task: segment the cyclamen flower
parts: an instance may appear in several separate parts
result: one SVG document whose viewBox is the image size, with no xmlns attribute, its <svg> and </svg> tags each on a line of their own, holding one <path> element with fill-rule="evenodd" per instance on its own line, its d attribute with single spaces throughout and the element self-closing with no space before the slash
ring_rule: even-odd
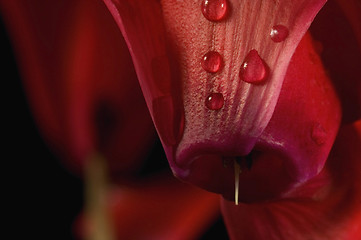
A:
<svg viewBox="0 0 361 240">
<path fill-rule="evenodd" d="M 223 212 L 232 239 L 304 239 L 304 226 L 315 239 L 344 238 L 349 239 L 361 233 L 357 224 L 360 215 L 359 194 L 351 197 L 353 204 L 347 204 L 356 213 L 352 221 L 343 219 L 351 215 L 346 212 L 329 221 L 327 215 L 344 203 L 329 191 L 335 191 L 335 182 L 350 181 L 344 187 L 356 179 L 341 180 L 332 174 L 332 156 L 324 166 L 339 128 L 341 113 L 337 95 L 317 53 L 317 44 L 306 32 L 317 13 L 324 6 L 325 1 L 241 1 L 161 1 L 161 6 L 155 1 L 145 5 L 139 1 L 106 1 L 107 5 L 118 24 L 129 47 L 142 88 L 155 125 L 161 138 L 171 167 L 175 175 L 184 180 L 206 189 L 224 195 Z M 354 105 L 352 109 L 343 102 L 344 122 L 357 120 L 360 116 L 360 75 L 356 72 L 351 81 L 355 90 L 348 91 Z M 356 1 L 339 2 L 354 23 L 359 19 L 354 10 L 360 7 Z M 354 45 L 357 52 L 348 58 L 351 65 L 359 65 L 360 45 Z M 360 24 L 353 23 L 354 36 L 360 42 Z M 347 70 L 341 65 L 335 66 L 331 55 L 325 63 L 342 71 Z M 349 225 L 335 233 L 331 225 L 344 225 L 346 221 Z M 214 61 L 215 68 L 207 68 L 207 61 Z M 235 207 L 233 200 L 247 203 Z M 163 75 L 154 74 L 154 69 L 163 71 Z M 275 31 L 279 31 L 280 39 L 274 39 Z M 359 186 L 351 187 L 352 191 L 359 192 Z M 294 218 L 295 211 L 299 215 L 300 223 Z M 335 44 L 342 44 L 347 41 L 342 38 Z M 320 212 L 316 211 L 319 205 L 325 206 Z M 322 49 L 327 55 L 334 50 Z M 342 81 L 339 76 L 335 76 L 334 82 Z M 312 228 L 319 222 L 324 223 L 318 228 Z M 208 60 L 210 54 L 215 55 L 214 60 Z M 345 95 L 345 88 L 339 92 Z M 360 170 L 359 166 L 354 162 L 356 169 Z M 308 213 L 315 210 L 315 215 Z M 276 222 L 277 226 L 270 224 Z"/>
<path fill-rule="evenodd" d="M 361 236 L 361 211 L 360 160 L 361 128 L 360 123 L 361 107 L 361 48 L 360 3 L 355 0 L 342 1 L 308 0 L 297 1 L 281 0 L 257 1 L 229 0 L 198 1 L 190 0 L 148 0 L 104 0 L 123 36 L 110 35 L 110 30 L 105 30 L 99 41 L 109 41 L 109 47 L 124 47 L 123 37 L 131 54 L 122 56 L 120 67 L 132 61 L 153 121 L 162 142 L 172 171 L 178 178 L 202 188 L 222 195 L 222 212 L 231 239 L 356 239 Z M 87 47 L 80 44 L 73 49 L 84 49 L 76 60 L 85 76 L 92 76 L 91 70 L 100 75 L 94 80 L 103 79 L 105 72 L 82 66 L 87 55 L 93 53 L 91 44 Z M 70 112 L 69 116 L 75 132 L 83 127 L 78 122 L 80 118 Z M 84 24 L 78 26 L 79 37 L 96 39 L 100 36 L 82 32 Z M 93 143 L 86 143 L 91 137 L 84 137 L 85 145 L 75 147 L 89 153 Z M 129 71 L 127 67 L 113 69 L 110 74 L 124 74 Z M 74 87 L 74 99 L 87 99 L 77 95 L 83 91 Z M 89 128 L 82 129 L 82 138 L 93 131 Z M 95 84 L 86 79 L 82 87 Z M 98 57 L 89 56 L 98 67 Z M 83 79 L 75 74 L 74 82 Z M 82 101 L 93 107 L 94 102 Z M 59 130 L 53 138 L 60 135 Z"/>
</svg>

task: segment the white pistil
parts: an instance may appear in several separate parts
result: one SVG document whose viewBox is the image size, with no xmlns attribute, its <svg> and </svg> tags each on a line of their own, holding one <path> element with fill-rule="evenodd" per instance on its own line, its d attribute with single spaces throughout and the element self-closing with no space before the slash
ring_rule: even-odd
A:
<svg viewBox="0 0 361 240">
<path fill-rule="evenodd" d="M 238 205 L 239 191 L 239 175 L 241 171 L 240 166 L 236 160 L 234 160 L 234 167 L 235 183 L 235 205 Z"/>
</svg>

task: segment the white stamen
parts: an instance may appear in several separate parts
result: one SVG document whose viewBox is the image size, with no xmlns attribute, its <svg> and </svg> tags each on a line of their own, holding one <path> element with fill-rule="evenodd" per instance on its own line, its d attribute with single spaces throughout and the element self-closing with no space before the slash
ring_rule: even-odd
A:
<svg viewBox="0 0 361 240">
<path fill-rule="evenodd" d="M 239 175 L 241 171 L 240 166 L 236 160 L 234 160 L 234 166 L 235 182 L 235 205 L 238 205 L 239 191 Z"/>
</svg>

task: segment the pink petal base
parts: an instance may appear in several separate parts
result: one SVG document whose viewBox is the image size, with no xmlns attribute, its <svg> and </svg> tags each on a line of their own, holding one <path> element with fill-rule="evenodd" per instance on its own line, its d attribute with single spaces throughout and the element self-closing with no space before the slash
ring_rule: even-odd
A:
<svg viewBox="0 0 361 240">
<path fill-rule="evenodd" d="M 242 204 L 235 206 L 233 202 L 222 200 L 222 211 L 230 237 L 235 240 L 264 239 L 274 240 L 289 239 L 301 240 L 305 239 L 322 240 L 336 239 L 349 240 L 361 239 L 361 183 L 361 151 L 359 146 L 361 145 L 361 120 L 356 123 L 342 128 L 338 136 L 334 147 L 323 171 L 316 177 L 308 182 L 303 186 L 297 189 L 286 199 L 266 203 L 252 204 Z"/>
</svg>

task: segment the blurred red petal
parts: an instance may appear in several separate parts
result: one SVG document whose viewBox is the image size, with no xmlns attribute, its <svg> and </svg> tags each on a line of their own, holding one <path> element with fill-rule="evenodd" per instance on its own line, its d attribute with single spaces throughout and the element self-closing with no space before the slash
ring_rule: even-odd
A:
<svg viewBox="0 0 361 240">
<path fill-rule="evenodd" d="M 8 30 L 11 35 L 18 62 L 24 81 L 25 88 L 29 89 L 31 86 L 32 91 L 26 92 L 30 99 L 34 99 L 34 105 L 41 105 L 41 108 L 33 107 L 34 115 L 41 126 L 43 126 L 47 136 L 49 138 L 64 145 L 63 118 L 63 100 L 61 96 L 63 88 L 60 81 L 45 81 L 45 75 L 49 79 L 56 79 L 58 65 L 51 63 L 52 56 L 59 54 L 59 49 L 54 47 L 60 40 L 55 32 L 63 32 L 65 26 L 58 23 L 60 13 L 68 19 L 70 14 L 67 2 L 61 2 L 51 3 L 44 1 L 37 6 L 28 1 L 0 1 L 2 15 Z M 52 28 L 51 22 L 60 27 Z M 42 22 L 43 30 L 40 27 Z M 45 39 L 44 35 L 48 36 Z"/>
<path fill-rule="evenodd" d="M 215 220 L 219 213 L 219 197 L 178 181 L 171 176 L 160 178 L 154 177 L 146 182 L 140 183 L 132 188 L 118 189 L 111 197 L 112 202 L 110 208 L 114 220 L 116 231 L 116 235 L 121 239 L 197 239 Z"/>
<path fill-rule="evenodd" d="M 219 206 L 219 196 L 204 191 L 178 181 L 172 176 L 168 174 L 161 174 L 150 178 L 133 182 L 128 185 L 124 185 L 111 190 L 108 196 L 108 209 L 112 228 L 116 239 L 150 239 L 165 240 L 170 239 L 174 240 L 193 239 L 198 239 L 214 222 L 218 218 L 220 213 Z M 76 223 L 76 231 L 81 235 L 87 235 L 86 230 L 92 225 L 82 214 Z"/>
<path fill-rule="evenodd" d="M 84 161 L 95 152 L 101 152 L 109 161 L 112 171 L 130 171 L 139 165 L 139 161 L 145 154 L 140 148 L 145 149 L 149 147 L 149 142 L 153 135 L 153 127 L 137 81 L 130 55 L 123 39 L 111 16 L 102 2 L 96 1 L 65 1 L 57 2 L 20 0 L 22 1 L 2 1 L 0 5 L 13 40 L 25 86 L 35 118 L 45 137 L 67 161 L 67 164 L 77 171 L 81 169 Z"/>
</svg>

